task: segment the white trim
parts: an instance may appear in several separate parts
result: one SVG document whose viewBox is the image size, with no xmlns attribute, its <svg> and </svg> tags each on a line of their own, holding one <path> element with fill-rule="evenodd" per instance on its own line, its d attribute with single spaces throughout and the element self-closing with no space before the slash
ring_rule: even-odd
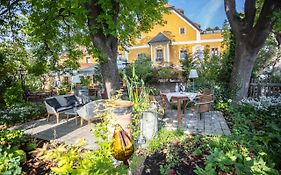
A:
<svg viewBox="0 0 281 175">
<path fill-rule="evenodd" d="M 125 57 L 126 61 L 127 59 L 127 62 L 129 62 L 128 53 L 128 52 L 129 51 L 125 50 L 125 55 L 124 53 Z"/>
<path fill-rule="evenodd" d="M 151 54 L 150 56 L 151 58 L 151 62 L 153 62 L 154 58 L 153 57 L 153 53 L 152 46 L 150 46 L 150 50 Z"/>
<path fill-rule="evenodd" d="M 197 28 L 192 25 L 194 24 L 192 24 L 181 16 L 181 15 L 178 14 L 178 12 L 176 12 L 173 8 L 172 12 L 176 14 L 178 17 L 184 21 L 193 28 L 196 32 L 196 40 L 199 41 L 200 39 L 200 32 Z"/>
<path fill-rule="evenodd" d="M 184 47 L 183 48 L 179 48 L 178 52 L 179 58 L 180 61 L 181 59 L 181 50 L 186 50 L 188 55 L 188 48 Z"/>
<path fill-rule="evenodd" d="M 167 51 L 167 61 L 169 65 L 170 63 L 170 51 L 169 44 L 166 45 Z"/>
<path fill-rule="evenodd" d="M 128 47 L 128 50 L 138 49 L 149 48 L 151 46 L 147 45 L 139 45 L 141 46 L 136 46 Z"/>
<path fill-rule="evenodd" d="M 154 62 L 157 63 L 159 62 L 156 61 L 157 55 L 157 49 L 162 49 L 163 51 L 163 62 L 165 62 L 165 53 L 166 53 L 165 49 L 166 51 L 165 47 L 161 46 L 157 46 L 159 47 L 155 47 L 154 50 Z"/>
<path fill-rule="evenodd" d="M 191 41 L 186 41 L 176 42 L 172 42 L 171 45 L 176 45 L 191 44 L 199 44 L 204 43 L 217 42 L 221 42 L 224 40 L 222 39 L 212 39 L 210 40 L 202 40 L 196 41 L 198 40 L 193 41 L 195 40 Z"/>
<path fill-rule="evenodd" d="M 223 38 L 219 39 L 217 39 L 203 40 L 198 41 L 198 40 L 185 41 L 177 42 L 171 42 L 171 45 L 177 45 L 192 44 L 200 44 L 205 43 L 218 42 L 222 42 L 223 40 Z M 148 48 L 153 47 L 150 45 L 141 45 L 139 46 L 134 46 L 126 48 L 129 50 L 139 49 Z"/>
</svg>

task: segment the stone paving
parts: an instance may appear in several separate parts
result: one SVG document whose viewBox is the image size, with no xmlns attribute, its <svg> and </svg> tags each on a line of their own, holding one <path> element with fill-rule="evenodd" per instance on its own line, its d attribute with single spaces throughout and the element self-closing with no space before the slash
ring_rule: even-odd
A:
<svg viewBox="0 0 281 175">
<path fill-rule="evenodd" d="M 93 149 L 97 148 L 97 144 L 91 131 L 91 125 L 85 125 L 81 127 L 78 123 L 78 126 L 75 121 L 75 118 L 71 118 L 67 121 L 63 119 L 57 124 L 53 116 L 49 122 L 45 119 L 41 119 L 29 122 L 22 125 L 11 128 L 12 129 L 21 129 L 26 133 L 38 138 L 46 140 L 56 140 L 70 145 L 74 145 L 78 143 L 81 139 L 85 139 L 85 149 Z M 214 111 L 207 113 L 203 114 L 201 121 L 195 113 L 188 113 L 182 115 L 182 123 L 181 127 L 186 134 L 195 134 L 218 135 L 229 135 L 230 131 L 223 116 L 221 112 Z M 177 129 L 178 127 L 177 120 L 176 116 L 177 112 L 176 110 L 168 110 L 168 111 L 163 119 L 160 119 L 159 123 L 162 123 L 164 127 L 171 129 Z"/>
<path fill-rule="evenodd" d="M 201 120 L 200 120 L 198 115 L 195 113 L 189 112 L 185 114 L 182 114 L 182 124 L 180 128 L 183 129 L 186 134 L 193 134 L 214 135 L 230 135 L 231 133 L 223 116 L 221 112 L 217 111 L 210 111 L 212 112 L 203 113 Z M 165 116 L 162 120 L 164 124 L 164 127 L 171 129 L 178 129 L 177 112 L 176 110 L 167 110 Z"/>
</svg>

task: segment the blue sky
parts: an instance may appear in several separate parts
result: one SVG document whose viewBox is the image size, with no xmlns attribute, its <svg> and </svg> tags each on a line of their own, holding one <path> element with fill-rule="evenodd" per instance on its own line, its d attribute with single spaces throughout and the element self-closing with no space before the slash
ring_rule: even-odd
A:
<svg viewBox="0 0 281 175">
<path fill-rule="evenodd" d="M 226 19 L 226 15 L 224 9 L 224 0 L 168 0 L 169 3 L 177 8 L 180 8 L 184 10 L 185 16 L 192 20 L 192 21 L 200 24 L 202 29 L 206 29 L 208 27 L 213 27 L 217 26 L 221 28 L 223 23 Z M 236 0 L 236 8 L 239 12 L 243 11 L 244 3 L 245 0 Z"/>
</svg>

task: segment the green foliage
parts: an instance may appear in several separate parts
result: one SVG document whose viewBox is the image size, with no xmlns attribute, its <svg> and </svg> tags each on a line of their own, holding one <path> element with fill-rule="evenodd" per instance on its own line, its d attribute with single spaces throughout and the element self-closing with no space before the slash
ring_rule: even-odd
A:
<svg viewBox="0 0 281 175">
<path fill-rule="evenodd" d="M 21 86 L 20 82 L 16 81 L 11 84 L 11 87 L 7 88 L 3 97 L 7 107 L 9 108 L 13 108 L 24 103 L 23 96 L 24 96 L 24 92 Z"/>
<path fill-rule="evenodd" d="M 54 174 L 78 174 L 76 175 L 83 174 L 92 174 L 96 175 L 107 174 L 114 174 L 118 175 L 123 174 L 127 174 L 127 168 L 123 165 L 114 165 L 114 163 L 111 154 L 111 145 L 112 143 L 111 134 L 113 134 L 108 131 L 108 127 L 110 115 L 109 113 L 104 113 L 99 116 L 103 118 L 103 122 L 97 123 L 93 130 L 93 133 L 98 144 L 98 149 L 92 151 L 88 151 L 81 149 L 84 144 L 82 140 L 78 145 L 74 146 L 69 146 L 58 144 L 53 145 L 51 149 L 48 148 L 44 154 L 40 158 L 47 161 L 51 160 L 54 164 L 54 165 L 51 169 Z"/>
<path fill-rule="evenodd" d="M 0 125 L 2 124 L 11 125 L 15 125 L 16 123 L 20 123 L 25 122 L 31 119 L 33 119 L 47 115 L 46 114 L 46 109 L 44 105 L 35 105 L 25 104 L 28 106 L 17 107 L 8 110 L 0 111 Z"/>
<path fill-rule="evenodd" d="M 16 175 L 21 174 L 22 170 L 20 164 L 26 161 L 26 153 L 22 150 L 18 148 L 23 144 L 23 143 L 27 141 L 27 137 L 23 132 L 19 130 L 15 130 L 11 131 L 7 129 L 2 129 L 4 130 L 0 130 L 0 174 L 7 174 Z"/>
<path fill-rule="evenodd" d="M 89 87 L 91 83 L 91 79 L 89 78 L 84 78 L 84 77 L 80 79 L 81 83 L 81 85 Z"/>
<path fill-rule="evenodd" d="M 61 95 L 69 94 L 71 90 L 71 84 L 69 82 L 65 81 L 64 81 L 61 86 L 60 86 L 58 90 L 58 94 Z M 87 82 L 87 80 L 84 80 L 84 82 Z"/>
<path fill-rule="evenodd" d="M 209 139 L 210 155 L 207 156 L 206 165 L 204 168 L 197 167 L 196 174 L 216 174 L 219 172 L 223 173 L 252 174 L 278 174 L 276 169 L 280 169 L 280 155 L 281 141 L 280 139 L 281 131 L 279 127 L 281 123 L 280 118 L 276 116 L 280 111 L 280 106 L 267 108 L 267 110 L 262 109 L 257 109 L 252 106 L 247 104 L 237 105 L 231 105 L 231 103 L 226 104 L 222 103 L 218 103 L 220 108 L 224 109 L 225 113 L 231 121 L 232 125 L 232 135 L 228 137 L 210 137 Z"/>
<path fill-rule="evenodd" d="M 184 134 L 181 130 L 171 131 L 170 131 L 166 129 L 161 129 L 158 133 L 158 135 L 148 143 L 148 152 L 152 152 L 161 150 L 162 149 L 167 146 L 168 143 L 174 140 L 175 140 L 181 136 L 185 135 Z"/>
<path fill-rule="evenodd" d="M 171 79 L 173 76 L 174 70 L 172 68 L 168 67 L 164 67 L 164 68 L 159 69 L 157 75 L 158 73 L 158 78 L 161 79 Z"/>
<path fill-rule="evenodd" d="M 3 174 L 20 175 L 22 171 L 20 165 L 20 156 L 14 156 L 16 155 L 7 151 L 3 151 L 1 147 L 0 148 L 0 174 Z"/>
<path fill-rule="evenodd" d="M 21 144 L 22 143 L 27 140 L 27 138 L 22 131 L 18 130 L 15 130 L 11 131 L 7 129 L 3 129 L 5 130 L 0 130 L 0 144 L 1 142 L 0 146 L 2 145 L 3 147 L 3 145 L 8 147 L 9 145 L 13 147 L 16 146 L 20 146 Z"/>
<path fill-rule="evenodd" d="M 133 77 L 132 73 L 133 71 L 131 70 L 135 69 L 135 74 L 146 83 L 150 81 L 152 79 L 154 71 L 150 58 L 143 57 L 145 58 L 140 58 L 135 61 L 134 63 L 127 66 L 125 71 L 127 76 L 128 77 L 132 78 Z"/>
</svg>

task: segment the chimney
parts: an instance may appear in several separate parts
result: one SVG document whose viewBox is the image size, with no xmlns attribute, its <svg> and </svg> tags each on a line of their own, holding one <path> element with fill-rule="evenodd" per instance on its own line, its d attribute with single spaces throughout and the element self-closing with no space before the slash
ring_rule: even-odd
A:
<svg viewBox="0 0 281 175">
<path fill-rule="evenodd" d="M 184 15 L 184 10 L 180 8 L 178 8 L 177 11 Z"/>
</svg>

